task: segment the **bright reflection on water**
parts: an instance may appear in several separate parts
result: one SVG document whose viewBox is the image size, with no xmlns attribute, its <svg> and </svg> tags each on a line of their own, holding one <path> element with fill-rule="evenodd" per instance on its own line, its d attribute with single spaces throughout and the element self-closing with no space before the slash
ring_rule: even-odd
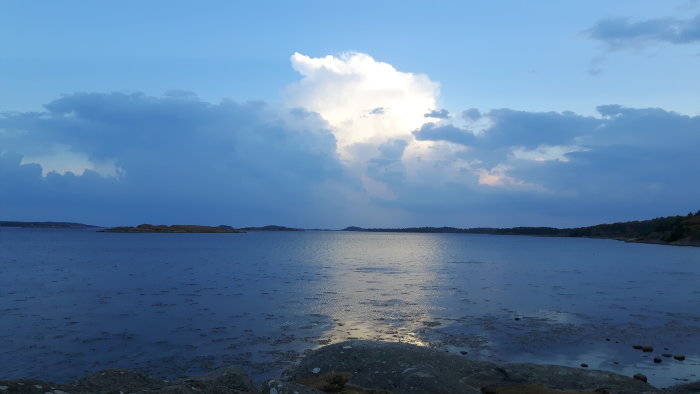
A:
<svg viewBox="0 0 700 394">
<path fill-rule="evenodd" d="M 573 366 L 581 364 L 625 374 L 645 373 L 653 385 L 668 386 L 682 379 L 699 380 L 700 355 L 700 249 L 624 243 L 605 240 L 438 234 L 314 232 L 229 234 L 111 234 L 88 231 L 11 229 L 1 228 L 0 237 L 0 378 L 34 377 L 62 381 L 103 368 L 132 368 L 167 377 L 199 373 L 226 364 L 243 365 L 258 378 L 274 376 L 309 349 L 352 338 L 399 341 L 437 347 L 473 358 L 495 361 L 537 362 Z M 651 360 L 662 353 L 685 354 L 685 362 L 666 358 L 658 365 Z M 632 349 L 633 344 L 654 345 L 653 354 Z"/>
</svg>

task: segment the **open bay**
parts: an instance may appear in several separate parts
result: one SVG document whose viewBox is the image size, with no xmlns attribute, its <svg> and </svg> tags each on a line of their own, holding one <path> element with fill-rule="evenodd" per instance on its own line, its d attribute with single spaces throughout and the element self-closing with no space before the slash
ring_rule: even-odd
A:
<svg viewBox="0 0 700 394">
<path fill-rule="evenodd" d="M 624 243 L 613 240 L 455 234 L 417 234 L 307 231 L 303 232 L 253 232 L 245 234 L 124 234 L 77 230 L 0 228 L 0 378 L 32 377 L 62 382 L 102 368 L 128 368 L 168 378 L 196 374 L 225 364 L 241 364 L 258 379 L 275 376 L 302 355 L 305 350 L 352 338 L 400 341 L 441 348 L 471 358 L 495 361 L 534 362 L 603 369 L 624 374 L 645 373 L 653 385 L 662 387 L 688 380 L 700 380 L 700 248 Z M 653 346 L 655 351 L 646 353 L 632 348 L 636 344 Z M 683 361 L 661 356 L 662 352 L 686 356 Z"/>
</svg>

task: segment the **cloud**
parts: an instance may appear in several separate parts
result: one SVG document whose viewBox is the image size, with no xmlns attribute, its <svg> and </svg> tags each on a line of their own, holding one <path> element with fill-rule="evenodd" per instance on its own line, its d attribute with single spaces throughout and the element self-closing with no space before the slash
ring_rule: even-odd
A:
<svg viewBox="0 0 700 394">
<path fill-rule="evenodd" d="M 590 38 L 604 42 L 612 49 L 619 49 L 637 46 L 650 42 L 661 42 L 675 44 L 690 44 L 700 41 L 700 13 L 694 17 L 689 19 L 665 18 L 650 19 L 643 21 L 631 22 L 625 18 L 611 18 L 600 20 L 585 32 Z"/>
<path fill-rule="evenodd" d="M 465 110 L 461 113 L 463 119 L 470 122 L 475 121 L 481 118 L 481 113 L 478 109 L 474 108 L 470 108 Z"/>
<path fill-rule="evenodd" d="M 152 97 L 141 94 L 109 93 L 82 93 L 65 96 L 46 105 L 46 113 L 9 113 L 0 118 L 3 186 L 0 196 L 3 217 L 14 216 L 42 219 L 39 214 L 51 207 L 57 212 L 69 209 L 67 205 L 76 205 L 76 212 L 71 218 L 106 224 L 150 221 L 187 220 L 214 223 L 223 220 L 233 225 L 267 220 L 303 222 L 309 221 L 289 206 L 303 207 L 325 197 L 320 190 L 344 178 L 344 170 L 338 161 L 334 138 L 318 115 L 298 110 L 287 112 L 276 110 L 263 103 L 247 103 L 223 102 L 215 106 L 192 97 Z M 21 156 L 50 157 L 55 146 L 69 147 L 70 151 L 96 162 L 112 162 L 116 170 L 113 176 L 102 176 L 88 168 L 61 174 L 51 171 L 49 161 L 40 164 L 28 163 Z M 39 209 L 28 209 L 26 201 L 41 201 Z M 57 217 L 49 214 L 44 219 Z"/>
<path fill-rule="evenodd" d="M 452 125 L 437 125 L 429 123 L 424 125 L 413 133 L 418 140 L 425 141 L 445 141 L 481 149 L 484 155 L 497 151 L 503 148 L 520 147 L 526 150 L 535 149 L 543 145 L 557 146 L 562 145 L 571 145 L 576 138 L 589 132 L 600 123 L 597 119 L 578 115 L 572 112 L 537 112 L 517 111 L 510 109 L 498 109 L 482 114 L 476 109 L 463 111 L 463 117 L 472 122 L 488 120 L 486 126 L 474 129 L 470 123 L 467 128 L 459 128 Z"/>
<path fill-rule="evenodd" d="M 439 126 L 430 123 L 426 123 L 413 133 L 416 139 L 420 141 L 447 141 L 463 145 L 473 145 L 476 140 L 475 136 L 471 131 L 458 128 L 451 125 Z"/>
<path fill-rule="evenodd" d="M 296 53 L 291 58 L 292 67 L 301 74 L 302 79 L 288 88 L 286 92 L 286 99 L 289 105 L 303 107 L 318 114 L 326 121 L 337 140 L 339 154 L 344 159 L 350 161 L 357 160 L 364 161 L 366 157 L 354 157 L 357 153 L 352 146 L 358 144 L 368 144 L 377 146 L 395 138 L 409 138 L 414 129 L 421 126 L 425 121 L 423 114 L 436 106 L 436 98 L 439 93 L 439 85 L 423 75 L 399 71 L 391 65 L 377 60 L 366 54 L 351 52 L 336 56 L 328 56 L 321 58 L 315 58 Z"/>
<path fill-rule="evenodd" d="M 449 117 L 449 113 L 446 109 L 443 109 L 439 110 L 433 110 L 423 115 L 427 118 L 448 119 Z"/>
<path fill-rule="evenodd" d="M 465 109 L 458 118 L 425 116 L 435 111 L 439 86 L 427 77 L 399 71 L 366 55 L 352 53 L 338 57 L 312 58 L 297 54 L 291 59 L 302 78 L 288 89 L 285 106 L 275 107 L 263 102 L 205 102 L 188 92 L 172 92 L 158 98 L 138 93 L 77 93 L 64 96 L 47 104 L 44 111 L 4 113 L 0 119 L 0 218 L 19 220 L 67 220 L 112 225 L 146 222 L 248 225 L 280 224 L 310 227 L 451 225 L 456 226 L 575 225 L 667 215 L 696 210 L 700 194 L 694 174 L 700 173 L 696 150 L 700 143 L 700 119 L 659 108 L 631 108 L 620 105 L 600 105 L 596 117 L 567 112 L 533 112 L 504 108 L 487 110 Z"/>
<path fill-rule="evenodd" d="M 579 223 L 592 223 L 618 218 L 649 217 L 694 209 L 700 191 L 688 177 L 700 171 L 700 161 L 695 159 L 694 147 L 700 146 L 700 117 L 692 117 L 657 108 L 634 109 L 618 105 L 604 105 L 597 107 L 601 117 L 583 116 L 568 112 L 530 112 L 507 109 L 492 110 L 480 116 L 490 119 L 490 125 L 477 133 L 472 133 L 469 124 L 463 128 L 450 125 L 427 124 L 413 132 L 417 140 L 435 143 L 420 150 L 414 142 L 404 152 L 403 173 L 394 172 L 393 179 L 402 179 L 400 197 L 395 203 L 419 208 L 439 195 L 441 209 L 476 214 L 486 205 L 501 212 L 516 215 L 520 212 L 550 216 L 569 215 L 580 212 Z"/>
</svg>

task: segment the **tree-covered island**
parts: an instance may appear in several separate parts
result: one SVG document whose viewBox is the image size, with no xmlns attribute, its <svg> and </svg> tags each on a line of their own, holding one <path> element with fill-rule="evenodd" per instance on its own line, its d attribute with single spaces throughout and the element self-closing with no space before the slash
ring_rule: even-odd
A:
<svg viewBox="0 0 700 394">
<path fill-rule="evenodd" d="M 226 225 L 214 226 L 190 225 L 160 225 L 142 224 L 134 227 L 130 226 L 123 226 L 104 229 L 97 231 L 102 232 L 135 233 L 243 233 L 246 232 Z"/>
</svg>

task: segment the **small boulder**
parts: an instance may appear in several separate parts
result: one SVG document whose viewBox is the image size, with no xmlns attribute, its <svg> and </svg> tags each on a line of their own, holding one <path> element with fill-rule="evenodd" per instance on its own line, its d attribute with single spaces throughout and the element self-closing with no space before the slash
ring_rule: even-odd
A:
<svg viewBox="0 0 700 394">
<path fill-rule="evenodd" d="M 310 387 L 294 382 L 285 381 L 281 380 L 268 380 L 263 383 L 262 388 L 262 394 L 319 394 L 324 393 L 323 391 Z"/>
<path fill-rule="evenodd" d="M 638 374 L 633 375 L 633 378 L 637 380 L 639 380 L 645 383 L 649 382 L 648 381 L 648 379 L 646 375 L 640 373 L 636 373 Z"/>
</svg>

